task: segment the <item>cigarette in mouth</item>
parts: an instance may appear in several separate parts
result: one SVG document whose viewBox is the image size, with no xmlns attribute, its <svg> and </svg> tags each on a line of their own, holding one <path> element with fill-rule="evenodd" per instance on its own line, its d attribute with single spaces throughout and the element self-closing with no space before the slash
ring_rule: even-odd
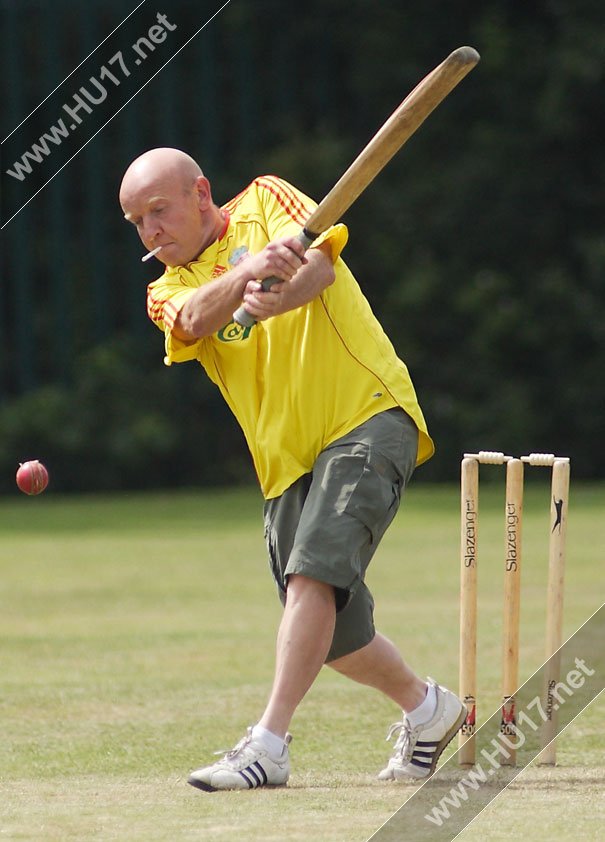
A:
<svg viewBox="0 0 605 842">
<path fill-rule="evenodd" d="M 160 245 L 149 252 L 141 258 L 141 262 L 145 262 L 155 255 L 160 251 L 163 246 Z"/>
</svg>

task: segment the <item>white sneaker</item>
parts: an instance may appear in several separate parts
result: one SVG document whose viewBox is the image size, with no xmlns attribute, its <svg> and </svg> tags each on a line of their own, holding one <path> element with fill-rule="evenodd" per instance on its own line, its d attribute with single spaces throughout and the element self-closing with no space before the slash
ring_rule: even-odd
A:
<svg viewBox="0 0 605 842">
<path fill-rule="evenodd" d="M 385 768 L 379 773 L 378 778 L 384 780 L 410 781 L 426 778 L 433 774 L 440 756 L 462 725 L 466 717 L 466 707 L 460 699 L 449 690 L 436 684 L 430 677 L 427 682 L 435 687 L 437 703 L 434 714 L 429 721 L 412 728 L 406 716 L 391 727 L 387 736 L 388 741 L 398 732 L 393 754 Z"/>
<path fill-rule="evenodd" d="M 193 786 L 208 792 L 220 790 L 250 789 L 265 786 L 280 786 L 286 784 L 290 773 L 288 746 L 291 741 L 291 735 L 287 733 L 282 754 L 277 760 L 271 757 L 266 749 L 259 741 L 252 738 L 252 728 L 248 727 L 246 736 L 231 750 L 227 752 L 221 760 L 211 765 L 192 772 L 187 781 Z"/>
</svg>

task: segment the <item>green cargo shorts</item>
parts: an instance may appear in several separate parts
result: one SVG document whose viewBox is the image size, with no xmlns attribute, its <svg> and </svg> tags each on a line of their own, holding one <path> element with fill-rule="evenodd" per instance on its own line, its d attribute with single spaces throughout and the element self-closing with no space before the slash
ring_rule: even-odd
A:
<svg viewBox="0 0 605 842">
<path fill-rule="evenodd" d="M 271 568 L 281 601 L 285 604 L 288 575 L 299 574 L 334 586 L 337 612 L 335 631 L 327 662 L 366 646 L 374 637 L 373 598 L 364 581 L 368 565 L 383 535 L 397 512 L 402 492 L 413 472 L 416 463 L 418 432 L 415 424 L 401 408 L 395 408 L 380 413 L 331 444 L 318 456 L 311 473 L 302 476 L 279 497 L 266 501 L 264 511 L 265 533 Z"/>
</svg>

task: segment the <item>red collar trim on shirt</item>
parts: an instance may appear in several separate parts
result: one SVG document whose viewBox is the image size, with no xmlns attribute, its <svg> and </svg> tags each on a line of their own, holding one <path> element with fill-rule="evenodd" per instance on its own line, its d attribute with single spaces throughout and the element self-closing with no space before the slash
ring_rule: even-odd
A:
<svg viewBox="0 0 605 842">
<path fill-rule="evenodd" d="M 219 242 L 225 235 L 229 226 L 230 220 L 230 215 L 227 210 L 223 209 L 221 213 L 224 219 L 224 225 L 220 232 L 218 236 Z"/>
</svg>

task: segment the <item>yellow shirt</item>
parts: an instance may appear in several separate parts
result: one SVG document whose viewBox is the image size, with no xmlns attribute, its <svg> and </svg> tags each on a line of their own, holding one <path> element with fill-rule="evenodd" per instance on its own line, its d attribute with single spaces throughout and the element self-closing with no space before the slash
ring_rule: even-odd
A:
<svg viewBox="0 0 605 842">
<path fill-rule="evenodd" d="M 297 478 L 311 470 L 316 458 L 326 446 L 382 410 L 400 405 L 414 420 L 419 430 L 418 465 L 431 457 L 434 450 L 406 365 L 400 360 L 349 270 L 339 256 L 348 238 L 345 226 L 335 225 L 313 243 L 330 242 L 336 275 L 335 282 L 308 304 L 245 329 L 231 322 L 211 336 L 188 342 L 176 339 L 171 332 L 180 309 L 197 288 L 221 275 L 249 253 L 255 254 L 273 239 L 299 233 L 316 204 L 286 182 L 273 176 L 262 176 L 222 208 L 229 216 L 225 231 L 197 260 L 184 266 L 167 268 L 164 275 L 148 287 L 148 315 L 165 334 L 166 364 L 197 359 L 223 395 L 243 429 L 265 498 L 280 496 Z"/>
</svg>

